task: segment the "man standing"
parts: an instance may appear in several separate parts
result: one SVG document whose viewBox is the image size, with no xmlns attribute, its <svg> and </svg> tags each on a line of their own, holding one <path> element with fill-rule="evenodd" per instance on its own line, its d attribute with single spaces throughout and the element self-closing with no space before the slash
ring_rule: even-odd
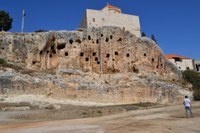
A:
<svg viewBox="0 0 200 133">
<path fill-rule="evenodd" d="M 185 107 L 186 115 L 187 119 L 188 117 L 188 110 L 190 112 L 190 116 L 193 117 L 193 114 L 191 109 L 190 98 L 189 100 L 188 96 L 185 96 L 184 102 L 183 103 Z"/>
</svg>

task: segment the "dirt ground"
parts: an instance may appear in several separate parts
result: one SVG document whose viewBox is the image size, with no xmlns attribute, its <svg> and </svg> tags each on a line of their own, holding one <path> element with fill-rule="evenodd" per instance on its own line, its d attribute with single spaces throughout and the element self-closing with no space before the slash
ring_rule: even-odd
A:
<svg viewBox="0 0 200 133">
<path fill-rule="evenodd" d="M 185 111 L 182 105 L 177 106 L 177 105 L 161 107 L 155 106 L 152 108 L 148 105 L 144 107 L 129 105 L 110 107 L 75 107 L 68 108 L 64 107 L 58 111 L 53 110 L 51 111 L 47 110 L 13 111 L 8 111 L 0 112 L 0 132 L 3 133 L 200 133 L 200 102 L 192 102 L 194 117 L 192 118 L 185 118 Z M 69 112 L 75 112 L 70 114 Z M 68 111 L 64 111 L 68 109 Z M 82 118 L 87 117 L 89 118 Z"/>
</svg>

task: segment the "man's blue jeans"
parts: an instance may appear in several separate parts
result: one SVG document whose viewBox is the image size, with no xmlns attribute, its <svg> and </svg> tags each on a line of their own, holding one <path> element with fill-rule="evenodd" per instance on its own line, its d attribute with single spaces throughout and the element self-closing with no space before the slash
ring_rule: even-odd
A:
<svg viewBox="0 0 200 133">
<path fill-rule="evenodd" d="M 193 113 L 192 112 L 191 107 L 185 107 L 186 115 L 187 119 L 188 117 L 188 110 L 190 112 L 190 116 L 193 117 Z"/>
</svg>

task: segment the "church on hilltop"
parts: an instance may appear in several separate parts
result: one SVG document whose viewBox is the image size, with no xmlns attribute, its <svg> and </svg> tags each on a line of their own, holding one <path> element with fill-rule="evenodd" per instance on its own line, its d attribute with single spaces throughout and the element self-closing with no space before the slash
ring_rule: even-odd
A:
<svg viewBox="0 0 200 133">
<path fill-rule="evenodd" d="M 81 28 L 86 29 L 90 27 L 95 27 L 110 26 L 114 26 L 122 28 L 125 31 L 129 31 L 132 33 L 137 37 L 141 37 L 140 28 L 140 24 L 139 17 L 134 15 L 123 14 L 120 8 L 107 4 L 102 10 L 98 10 L 86 9 L 86 11 L 81 22 L 80 27 Z"/>
</svg>

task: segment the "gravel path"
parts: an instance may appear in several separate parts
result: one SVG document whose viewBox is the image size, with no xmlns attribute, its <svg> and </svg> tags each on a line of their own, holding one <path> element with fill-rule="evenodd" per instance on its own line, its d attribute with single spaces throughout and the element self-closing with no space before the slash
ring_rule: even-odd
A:
<svg viewBox="0 0 200 133">
<path fill-rule="evenodd" d="M 100 117 L 87 118 L 68 120 L 59 120 L 55 121 L 55 120 L 39 122 L 30 122 L 26 123 L 22 122 L 18 123 L 11 123 L 6 125 L 4 124 L 0 125 L 0 129 L 1 133 L 199 133 L 200 131 L 200 102 L 194 102 L 193 105 L 193 111 L 196 117 L 192 118 L 185 118 L 184 109 L 182 105 L 178 106 L 170 106 L 151 109 L 131 111 L 117 114 L 104 116 Z"/>
</svg>

